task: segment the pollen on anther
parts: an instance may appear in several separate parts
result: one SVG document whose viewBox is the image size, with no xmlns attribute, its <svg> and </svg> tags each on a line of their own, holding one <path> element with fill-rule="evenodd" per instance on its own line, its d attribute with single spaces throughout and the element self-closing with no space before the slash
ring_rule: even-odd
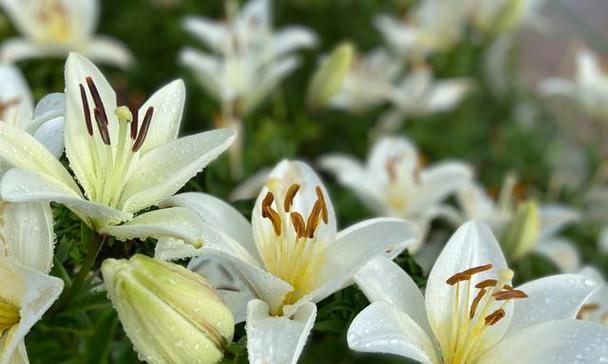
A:
<svg viewBox="0 0 608 364">
<path fill-rule="evenodd" d="M 484 288 L 493 287 L 497 284 L 497 280 L 493 279 L 487 279 L 485 280 L 480 282 L 475 285 L 475 288 Z"/>
<path fill-rule="evenodd" d="M 321 186 L 316 186 L 315 190 L 319 201 L 321 205 L 321 215 L 322 219 L 325 224 L 328 224 L 328 211 L 326 202 L 322 191 L 320 187 Z"/>
<path fill-rule="evenodd" d="M 491 314 L 486 317 L 485 320 L 486 325 L 491 326 L 495 324 L 501 320 L 505 315 L 506 314 L 504 310 L 505 309 L 500 308 Z"/>
<path fill-rule="evenodd" d="M 460 272 L 455 274 L 446 280 L 446 283 L 451 286 L 454 285 L 459 282 L 463 281 L 467 281 L 471 279 L 471 276 L 462 272 Z"/>
<path fill-rule="evenodd" d="M 514 299 L 518 299 L 527 298 L 528 296 L 527 294 L 520 290 L 504 290 L 506 291 L 502 291 L 494 293 L 493 296 L 496 301 L 500 301 Z"/>
<path fill-rule="evenodd" d="M 296 212 L 291 212 L 290 216 L 291 218 L 292 224 L 298 238 L 302 238 L 306 237 L 306 228 L 305 224 L 304 219 L 300 213 Z"/>
<path fill-rule="evenodd" d="M 83 109 L 85 118 L 85 122 L 87 129 L 88 134 L 91 136 L 93 135 L 93 129 L 91 116 L 89 107 L 86 95 L 86 92 L 83 85 L 79 84 L 80 93 L 83 106 Z"/>
<path fill-rule="evenodd" d="M 300 188 L 300 184 L 292 184 L 288 189 L 285 195 L 284 204 L 284 210 L 285 212 L 289 212 L 293 203 L 294 198 Z"/>
<path fill-rule="evenodd" d="M 154 111 L 154 107 L 149 107 L 146 111 L 141 127 L 139 130 L 137 137 L 133 145 L 132 150 L 133 152 L 137 152 L 143 144 L 147 135 L 152 118 Z"/>
<path fill-rule="evenodd" d="M 481 273 L 492 269 L 494 265 L 490 264 L 485 264 L 487 265 L 484 265 L 468 269 L 462 272 L 463 273 L 471 276 L 475 274 Z"/>
</svg>

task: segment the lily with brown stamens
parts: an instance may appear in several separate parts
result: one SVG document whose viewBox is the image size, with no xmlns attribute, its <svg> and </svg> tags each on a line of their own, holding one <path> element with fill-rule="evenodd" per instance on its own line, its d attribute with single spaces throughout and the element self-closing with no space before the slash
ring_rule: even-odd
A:
<svg viewBox="0 0 608 364">
<path fill-rule="evenodd" d="M 394 263 L 382 258 L 376 258 L 355 275 L 354 280 L 372 303 L 355 317 L 348 331 L 347 337 L 349 346 L 356 351 L 394 354 L 410 358 L 425 364 L 498 364 L 514 363 L 523 364 L 551 363 L 568 364 L 577 362 L 596 363 L 608 355 L 608 330 L 596 324 L 574 320 L 585 301 L 598 287 L 596 282 L 581 275 L 564 274 L 547 277 L 524 284 L 514 289 L 511 284 L 514 273 L 508 266 L 498 243 L 487 226 L 473 220 L 461 226 L 447 243 L 430 273 L 424 296 L 412 278 Z"/>
<path fill-rule="evenodd" d="M 592 266 L 586 266 L 578 272 L 580 274 L 599 283 L 599 287 L 587 300 L 578 313 L 577 318 L 580 319 L 599 323 L 608 326 L 608 283 L 606 279 L 598 269 Z"/>
<path fill-rule="evenodd" d="M 157 92 L 137 111 L 117 104 L 115 92 L 96 66 L 83 56 L 72 52 L 66 63 L 65 146 L 70 169 L 66 169 L 41 143 L 24 131 L 6 122 L 0 123 L 0 158 L 13 167 L 3 176 L 0 189 L 3 201 L 24 202 L 53 201 L 66 205 L 91 228 L 103 235 L 111 235 L 120 239 L 143 238 L 165 234 L 196 242 L 199 237 L 198 220 L 193 213 L 184 209 L 158 210 L 134 216 L 140 211 L 156 205 L 171 196 L 227 148 L 234 138 L 234 132 L 225 128 L 177 139 L 185 100 L 184 83 L 180 80 L 172 82 Z"/>
<path fill-rule="evenodd" d="M 156 257 L 163 259 L 180 259 L 190 256 L 201 256 L 191 261 L 190 268 L 208 277 L 219 276 L 206 271 L 209 258 L 224 263 L 224 278 L 226 270 L 232 272 L 230 276 L 240 278 L 235 281 L 210 280 L 215 287 L 231 287 L 218 290 L 234 313 L 237 322 L 247 321 L 249 359 L 251 363 L 296 363 L 314 323 L 317 303 L 350 283 L 352 276 L 358 269 L 377 256 L 394 257 L 417 239 L 413 227 L 402 219 L 382 218 L 365 221 L 339 232 L 333 206 L 323 183 L 315 172 L 304 162 L 286 160 L 278 164 L 270 174 L 253 210 L 251 224 L 229 205 L 211 196 L 199 193 L 187 193 L 174 196 L 167 205 L 194 209 L 205 223 L 204 234 L 205 247 L 198 249 L 173 239 L 161 239 L 157 245 Z"/>
</svg>

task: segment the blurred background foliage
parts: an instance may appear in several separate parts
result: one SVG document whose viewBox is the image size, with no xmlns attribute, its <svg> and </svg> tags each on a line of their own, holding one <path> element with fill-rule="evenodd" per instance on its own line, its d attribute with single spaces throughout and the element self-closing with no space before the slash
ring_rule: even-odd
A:
<svg viewBox="0 0 608 364">
<path fill-rule="evenodd" d="M 515 171 L 519 177 L 521 194 L 543 200 L 552 171 L 548 160 L 552 142 L 558 130 L 552 116 L 530 89 L 513 82 L 508 90 L 497 95 L 484 72 L 484 55 L 490 44 L 486 41 L 465 36 L 466 41 L 446 53 L 433 56 L 430 63 L 438 78 L 465 76 L 475 79 L 475 87 L 463 103 L 453 111 L 408 121 L 400 132 L 414 140 L 428 163 L 446 158 L 466 160 L 474 166 L 482 183 L 492 191 L 498 190 L 507 171 Z M 373 17 L 381 13 L 404 13 L 414 0 L 274 0 L 274 23 L 277 28 L 287 24 L 301 24 L 314 30 L 322 41 L 316 50 L 304 52 L 302 66 L 284 81 L 268 100 L 245 119 L 244 174 L 250 175 L 285 158 L 299 158 L 313 163 L 321 154 L 339 151 L 365 158 L 371 141 L 368 133 L 380 114 L 380 110 L 354 115 L 338 111 L 324 110 L 312 113 L 304 106 L 306 88 L 321 54 L 328 52 L 343 40 L 352 40 L 362 52 L 382 43 L 372 24 Z M 196 82 L 189 72 L 177 64 L 177 51 L 185 45 L 199 46 L 198 42 L 181 29 L 180 19 L 189 14 L 199 14 L 218 19 L 224 17 L 223 1 L 184 0 L 172 7 L 170 0 L 106 0 L 101 2 L 102 12 L 99 32 L 113 36 L 125 42 L 135 55 L 138 64 L 127 72 L 106 66 L 102 68 L 123 99 L 130 103 L 140 103 L 162 85 L 176 78 L 184 78 L 187 88 L 187 102 L 182 127 L 183 135 L 212 128 L 220 108 Z M 115 364 L 138 363 L 137 359 L 98 280 L 94 279 L 64 308 L 51 310 L 27 338 L 32 364 L 66 363 Z M 351 320 L 368 302 L 356 288 L 351 287 L 321 302 L 312 338 L 307 345 L 301 363 L 405 363 L 405 359 L 353 353 L 346 348 L 345 332 Z M 69 282 L 69 271 L 82 262 L 87 248 L 81 245 L 79 221 L 65 208 L 55 205 L 57 245 L 53 274 Z M 63 90 L 63 60 L 32 60 L 20 64 L 37 100 L 49 92 Z M 230 178 L 227 157 L 222 157 L 189 183 L 184 189 L 203 191 L 225 199 L 237 183 Z M 325 176 L 342 226 L 347 226 L 371 215 L 353 194 Z M 565 232 L 578 243 L 585 260 L 606 268 L 608 260 L 595 253 L 596 226 L 579 224 Z M 548 261 L 532 256 L 519 263 L 516 278 L 522 281 L 558 272 Z M 107 244 L 101 257 L 126 257 L 138 252 L 153 254 L 154 241 L 125 244 Z M 246 363 L 244 329 L 241 323 L 226 363 Z M 406 254 L 397 260 L 423 287 L 425 280 L 422 269 Z M 4 17 L 0 22 L 0 37 L 4 39 L 17 33 Z M 517 54 L 512 53 L 507 71 L 514 80 L 517 76 Z M 590 146 L 587 152 L 593 170 L 602 159 Z M 245 201 L 235 204 L 246 215 L 250 213 L 254 201 Z M 567 202 L 577 202 L 576 191 L 556 196 Z M 436 230 L 450 232 L 446 226 L 436 224 Z"/>
</svg>

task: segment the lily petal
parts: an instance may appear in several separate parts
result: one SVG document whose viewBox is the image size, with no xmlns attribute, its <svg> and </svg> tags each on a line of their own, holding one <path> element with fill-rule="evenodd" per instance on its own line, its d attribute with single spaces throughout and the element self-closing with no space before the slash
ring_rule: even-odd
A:
<svg viewBox="0 0 608 364">
<path fill-rule="evenodd" d="M 0 49 L 0 62 L 10 64 L 18 62 L 22 60 L 36 58 L 40 58 L 45 56 L 45 53 L 34 43 L 28 40 L 21 38 L 11 38 L 2 42 Z"/>
<path fill-rule="evenodd" d="M 193 16 L 189 16 L 184 18 L 182 25 L 184 29 L 204 43 L 210 48 L 215 51 L 221 51 L 225 41 L 229 36 L 226 26 L 210 19 L 203 17 Z"/>
<path fill-rule="evenodd" d="M 295 364 L 301 354 L 315 320 L 316 312 L 316 305 L 309 303 L 302 305 L 292 317 L 279 316 L 275 317 L 269 315 L 269 306 L 259 300 L 252 300 L 248 306 L 248 317 L 246 327 L 248 339 L 248 350 L 249 362 L 254 363 Z"/>
<path fill-rule="evenodd" d="M 51 208 L 48 203 L 37 203 L 15 204 L 5 203 L 3 207 L 1 215 L 3 221 L 2 228 L 2 232 L 3 240 L 6 245 L 6 255 L 14 257 L 22 264 L 27 267 L 37 270 L 43 273 L 48 273 L 52 267 L 54 242 L 53 221 Z M 3 250 L 0 243 L 0 252 Z"/>
<path fill-rule="evenodd" d="M 33 101 L 29 87 L 22 74 L 17 67 L 10 65 L 0 65 L 0 101 L 4 103 L 15 103 L 7 108 L 1 115 L 1 119 L 25 130 L 32 119 L 33 105 Z"/>
<path fill-rule="evenodd" d="M 420 174 L 420 179 L 422 188 L 414 206 L 410 207 L 414 211 L 422 211 L 430 205 L 437 204 L 453 193 L 467 185 L 472 180 L 472 171 L 471 167 L 463 163 L 457 162 L 443 162 L 424 169 Z"/>
<path fill-rule="evenodd" d="M 452 80 L 438 82 L 429 92 L 427 105 L 426 106 L 427 112 L 437 112 L 449 110 L 455 107 L 462 99 L 471 88 L 471 82 L 466 79 L 454 79 Z"/>
<path fill-rule="evenodd" d="M 52 155 L 59 159 L 64 151 L 64 117 L 58 117 L 44 123 L 33 135 L 38 141 L 47 148 Z"/>
<path fill-rule="evenodd" d="M 166 206 L 178 206 L 191 209 L 198 214 L 202 221 L 225 233 L 237 242 L 250 253 L 253 258 L 258 256 L 257 249 L 253 240 L 253 233 L 251 225 L 236 209 L 223 201 L 213 196 L 207 194 L 191 192 L 179 194 L 170 198 L 161 205 Z"/>
<path fill-rule="evenodd" d="M 539 239 L 546 239 L 555 234 L 565 227 L 567 225 L 580 219 L 580 212 L 576 210 L 563 205 L 555 204 L 548 204 L 543 206 L 539 209 L 541 226 Z"/>
<path fill-rule="evenodd" d="M 145 154 L 152 149 L 158 146 L 172 141 L 176 139 L 180 128 L 185 101 L 186 91 L 183 80 L 176 80 L 163 87 L 151 96 L 139 110 L 139 120 L 143 120 L 146 112 L 149 107 L 154 107 L 153 127 L 149 129 L 148 133 L 144 142 L 140 149 L 141 153 Z"/>
<path fill-rule="evenodd" d="M 58 183 L 54 180 L 43 175 L 23 169 L 11 169 L 3 176 L 0 188 L 0 194 L 4 200 L 17 203 L 36 202 L 46 202 L 51 201 L 60 203 L 71 209 L 88 223 L 88 218 L 111 224 L 116 224 L 130 219 L 133 215 L 103 205 L 86 200 L 73 191 Z"/>
<path fill-rule="evenodd" d="M 560 364 L 583 363 L 600 363 L 608 357 L 608 330 L 603 325 L 577 320 L 557 320 L 535 325 L 521 331 L 517 334 L 510 336 L 486 352 L 479 360 L 478 364 L 509 364 L 515 362 L 519 364 L 530 364 L 545 363 Z"/>
<path fill-rule="evenodd" d="M 330 244 L 318 259 L 322 260 L 321 271 L 319 275 L 317 288 L 306 295 L 293 305 L 284 307 L 284 312 L 289 315 L 297 307 L 306 301 L 318 302 L 344 287 L 352 278 L 357 271 L 377 256 L 393 257 L 406 248 L 416 240 L 416 234 L 413 226 L 403 220 L 392 218 L 377 218 L 361 222 L 339 233 L 336 241 Z M 315 267 L 315 261 L 310 264 Z"/>
<path fill-rule="evenodd" d="M 425 364 L 432 364 L 438 362 L 433 343 L 428 334 L 411 318 L 405 313 L 389 303 L 380 301 L 373 303 L 358 314 L 352 322 L 348 330 L 347 337 L 349 347 L 355 351 L 394 354 L 407 357 Z"/>
<path fill-rule="evenodd" d="M 221 73 L 219 60 L 215 57 L 208 54 L 192 48 L 184 48 L 177 57 L 182 65 L 189 68 L 194 72 L 195 76 L 202 86 L 206 88 L 209 93 L 216 98 L 220 98 L 222 95 L 222 82 L 217 75 Z"/>
<path fill-rule="evenodd" d="M 189 209 L 178 207 L 173 207 L 144 213 L 121 225 L 108 225 L 101 228 L 99 232 L 103 234 L 110 235 L 122 241 L 138 238 L 142 240 L 149 238 L 153 238 L 157 239 L 167 236 L 182 239 L 192 244 L 200 244 L 204 234 L 202 225 L 198 215 Z"/>
<path fill-rule="evenodd" d="M 549 321 L 571 319 L 575 319 L 577 314 L 587 299 L 598 287 L 598 282 L 582 275 L 562 274 L 541 278 L 517 287 L 529 296 L 525 299 L 515 302 L 512 321 L 507 335 L 517 335 L 520 331 L 537 324 Z"/>
<path fill-rule="evenodd" d="M 32 136 L 23 130 L 4 122 L 0 122 L 0 157 L 10 165 L 43 174 L 53 179 L 58 183 L 63 185 L 65 189 L 70 190 L 75 194 L 79 194 L 79 188 L 69 173 L 57 159 L 52 155 L 48 149 Z"/>
<path fill-rule="evenodd" d="M 216 158 L 229 147 L 235 137 L 234 131 L 227 129 L 219 129 L 197 134 L 175 140 L 157 147 L 150 151 L 141 158 L 134 169 L 134 173 L 128 180 L 125 186 L 121 200 L 122 211 L 134 212 L 157 204 L 173 195 L 191 178 L 202 170 L 205 166 Z"/>
<path fill-rule="evenodd" d="M 573 243 L 565 239 L 554 239 L 549 241 L 541 241 L 536 244 L 533 249 L 535 252 L 545 257 L 554 263 L 561 272 L 566 273 L 575 273 L 580 267 L 582 259 L 578 250 Z"/>
<path fill-rule="evenodd" d="M 380 301 L 387 302 L 405 314 L 417 324 L 429 337 L 433 336 L 426 314 L 424 298 L 420 289 L 408 274 L 400 267 L 392 261 L 383 257 L 377 257 L 362 268 L 355 274 L 354 281 L 372 303 Z"/>
<path fill-rule="evenodd" d="M 20 320 L 18 326 L 11 334 L 9 338 L 0 349 L 0 364 L 8 364 L 10 359 L 21 344 L 25 336 L 59 296 L 63 288 L 63 281 L 57 278 L 49 276 L 38 271 L 21 265 L 11 258 L 4 257 L 0 257 L 0 274 L 3 282 L 21 282 L 22 289 L 18 298 L 18 302 L 13 302 L 16 306 L 20 307 Z M 3 296 L 7 293 L 3 291 Z"/>
<path fill-rule="evenodd" d="M 65 111 L 65 101 L 66 101 L 64 93 L 57 92 L 55 93 L 51 93 L 43 97 L 36 105 L 33 115 L 33 124 L 35 124 L 37 128 L 45 122 L 56 118 L 64 115 Z"/>
<path fill-rule="evenodd" d="M 446 280 L 455 274 L 468 269 L 488 264 L 492 264 L 494 271 L 507 268 L 507 263 L 499 245 L 491 231 L 485 224 L 475 221 L 471 221 L 462 225 L 449 240 L 431 270 L 427 283 L 426 294 L 426 308 L 429 322 L 438 340 L 443 343 L 447 342 L 449 335 L 443 323 L 448 322 L 452 316 L 452 305 L 445 302 L 452 302 L 454 298 L 454 287 L 447 284 Z M 505 309 L 506 315 L 499 323 L 493 326 L 492 337 L 486 334 L 488 343 L 498 341 L 507 329 L 512 315 L 512 310 Z M 471 276 L 471 286 L 489 277 L 482 274 Z M 469 299 L 471 303 L 474 298 L 475 292 L 471 289 Z M 467 299 L 465 294 L 463 299 Z"/>
<path fill-rule="evenodd" d="M 133 65 L 134 61 L 134 58 L 131 52 L 122 41 L 106 36 L 97 36 L 88 43 L 86 48 L 83 50 L 83 54 L 100 63 L 109 64 L 117 66 L 126 69 Z"/>
<path fill-rule="evenodd" d="M 317 43 L 317 38 L 313 32 L 306 28 L 298 26 L 290 26 L 281 30 L 275 37 L 272 42 L 272 46 L 275 57 L 278 57 L 292 52 L 301 48 L 309 48 L 314 47 Z"/>
</svg>

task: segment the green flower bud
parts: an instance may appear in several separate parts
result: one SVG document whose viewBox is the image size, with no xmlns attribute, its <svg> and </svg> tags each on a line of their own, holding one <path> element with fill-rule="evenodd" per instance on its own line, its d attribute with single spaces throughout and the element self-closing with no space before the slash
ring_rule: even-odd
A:
<svg viewBox="0 0 608 364">
<path fill-rule="evenodd" d="M 322 63 L 316 71 L 313 77 L 308 90 L 307 100 L 310 107 L 314 109 L 321 107 L 327 104 L 331 99 L 340 89 L 350 67 L 354 56 L 354 46 L 350 43 L 343 43 L 334 50 Z"/>
<path fill-rule="evenodd" d="M 103 277 L 112 302 L 118 313 L 121 323 L 141 358 L 151 364 L 196 364 L 216 363 L 222 359 L 224 350 L 233 337 L 234 331 L 234 319 L 229 309 L 211 286 L 200 276 L 178 265 L 157 260 L 141 255 L 136 255 L 128 260 L 107 259 L 102 266 Z"/>
<path fill-rule="evenodd" d="M 538 238 L 540 230 L 540 226 L 539 211 L 537 203 L 533 202 L 528 202 L 520 204 L 513 218 L 506 228 L 502 238 L 503 249 L 508 257 L 513 260 L 517 260 L 531 251 Z"/>
</svg>

